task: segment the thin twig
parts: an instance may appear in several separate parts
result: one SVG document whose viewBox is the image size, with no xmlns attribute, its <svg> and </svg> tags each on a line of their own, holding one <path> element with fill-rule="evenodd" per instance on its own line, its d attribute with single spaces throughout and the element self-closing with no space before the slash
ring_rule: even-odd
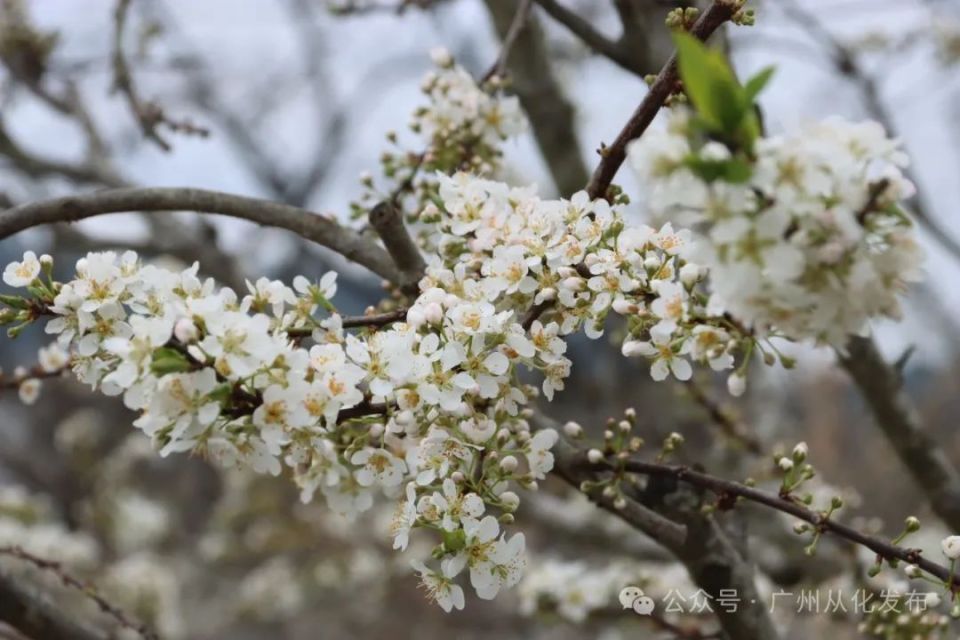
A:
<svg viewBox="0 0 960 640">
<path fill-rule="evenodd" d="M 754 435 L 750 434 L 742 423 L 736 419 L 701 387 L 697 382 L 692 379 L 686 382 L 685 386 L 691 398 L 705 410 L 712 422 L 718 426 L 723 433 L 736 442 L 740 444 L 749 452 L 756 455 L 763 454 L 763 449 L 761 443 Z"/>
<path fill-rule="evenodd" d="M 651 476 L 668 477 L 712 492 L 721 498 L 741 498 L 771 508 L 809 523 L 820 533 L 830 533 L 873 551 L 878 557 L 888 561 L 897 560 L 916 565 L 924 571 L 946 583 L 953 578 L 960 585 L 960 576 L 956 576 L 945 566 L 924 558 L 920 550 L 896 545 L 878 537 L 863 533 L 853 528 L 826 517 L 821 513 L 808 508 L 790 496 L 783 496 L 693 470 L 686 466 L 664 464 L 634 459 L 590 463 L 585 454 L 580 454 L 580 458 L 574 464 L 583 468 L 600 471 L 615 471 L 619 469 L 632 473 Z"/>
<path fill-rule="evenodd" d="M 626 157 L 627 145 L 642 134 L 649 126 L 669 96 L 678 89 L 679 75 L 675 52 L 664 66 L 639 105 L 612 144 L 600 150 L 601 159 L 587 187 L 587 191 L 591 198 L 606 198 L 607 190 Z M 691 34 L 701 40 L 705 40 L 724 23 L 733 17 L 735 11 L 734 4 L 726 0 L 716 0 L 700 17 L 691 29 Z"/>
<path fill-rule="evenodd" d="M 607 37 L 596 29 L 588 22 L 573 11 L 565 7 L 555 0 L 535 0 L 538 5 L 555 20 L 564 26 L 594 52 L 607 58 L 622 68 L 641 77 L 645 75 L 647 71 L 640 66 L 619 43 Z"/>
<path fill-rule="evenodd" d="M 173 120 L 168 117 L 160 105 L 153 101 L 143 101 L 139 94 L 124 52 L 123 37 L 132 0 L 118 0 L 114 13 L 113 47 L 112 58 L 115 89 L 124 96 L 145 137 L 167 152 L 171 151 L 171 146 L 159 133 L 158 128 L 163 125 L 176 132 L 203 137 L 209 136 L 209 130 L 185 120 Z"/>
<path fill-rule="evenodd" d="M 145 624 L 133 621 L 123 610 L 107 601 L 91 584 L 82 581 L 68 573 L 60 562 L 54 561 L 39 557 L 28 552 L 18 546 L 0 546 L 0 555 L 12 557 L 28 563 L 39 569 L 57 576 L 65 586 L 76 590 L 95 603 L 101 612 L 115 620 L 120 627 L 133 631 L 148 640 L 159 640 L 159 636 Z"/>
<path fill-rule="evenodd" d="M 345 316 L 341 318 L 342 328 L 377 327 L 382 327 L 395 322 L 399 322 L 405 320 L 408 311 L 405 307 L 392 311 L 376 314 L 367 314 L 359 316 Z M 286 331 L 287 335 L 294 337 L 309 336 L 313 331 L 314 327 L 295 327 Z"/>
<path fill-rule="evenodd" d="M 529 17 L 532 6 L 533 0 L 520 0 L 519 5 L 506 35 L 503 39 L 499 55 L 496 61 L 485 74 L 481 77 L 481 84 L 494 77 L 503 77 L 505 72 L 506 64 L 512 49 L 520 33 L 524 27 Z"/>
</svg>

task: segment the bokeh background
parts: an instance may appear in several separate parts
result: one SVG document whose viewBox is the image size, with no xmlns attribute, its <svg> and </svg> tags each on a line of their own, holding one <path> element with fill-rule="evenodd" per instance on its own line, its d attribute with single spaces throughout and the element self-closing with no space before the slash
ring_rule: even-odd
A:
<svg viewBox="0 0 960 640">
<path fill-rule="evenodd" d="M 493 64 L 517 0 L 356 0 L 134 0 L 124 43 L 140 93 L 170 114 L 209 129 L 209 136 L 169 134 L 169 153 L 145 141 L 125 102 L 113 89 L 114 0 L 0 0 L 0 206 L 114 186 L 195 186 L 283 201 L 345 220 L 366 171 L 376 174 L 387 131 L 416 146 L 405 125 L 423 98 L 419 81 L 431 67 L 428 51 L 441 45 L 477 77 Z M 417 593 L 407 558 L 391 551 L 385 532 L 390 509 L 357 522 L 342 521 L 319 504 L 301 505 L 288 481 L 219 471 L 198 458 L 157 458 L 120 405 L 93 397 L 75 382 L 48 381 L 38 404 L 25 408 L 9 390 L 0 401 L 0 543 L 15 543 L 60 559 L 171 638 L 335 638 L 640 637 L 662 631 L 616 610 L 615 596 L 578 626 L 540 601 L 534 584 L 492 603 L 469 600 L 466 611 L 446 616 Z M 960 286 L 960 153 L 960 3 L 946 0 L 757 0 L 757 26 L 735 28 L 717 38 L 742 76 L 774 63 L 778 72 L 761 100 L 766 127 L 771 133 L 829 115 L 879 119 L 910 151 L 929 278 L 909 294 L 902 322 L 875 325 L 881 349 L 891 361 L 911 350 L 903 375 L 925 425 L 953 461 L 960 461 L 958 377 Z M 729 438 L 680 384 L 652 384 L 645 369 L 623 360 L 609 343 L 574 342 L 574 375 L 549 412 L 599 435 L 607 418 L 635 406 L 644 438 L 654 443 L 675 429 L 688 438 L 684 456 L 729 477 L 770 476 L 770 453 L 805 439 L 824 485 L 849 497 L 848 518 L 866 528 L 896 534 L 905 515 L 916 514 L 927 524 L 913 545 L 936 549 L 942 530 L 829 350 L 791 344 L 800 365 L 793 371 L 757 368 L 746 397 L 727 398 L 721 379 L 700 381 L 743 437 Z M 645 92 L 643 79 L 598 56 L 537 5 L 506 66 L 532 122 L 528 133 L 505 146 L 507 181 L 538 184 L 543 196 L 568 195 L 585 184 L 601 141 L 611 141 Z M 342 273 L 337 303 L 347 312 L 359 312 L 382 292 L 367 272 L 289 234 L 228 219 L 182 213 L 149 217 L 133 213 L 32 230 L 0 242 L 3 264 L 31 249 L 54 254 L 63 269 L 85 251 L 128 246 L 165 263 L 201 262 L 201 271 L 241 290 L 245 278 Z M 578 562 L 540 572 L 590 588 L 598 573 L 614 570 L 661 591 L 681 586 L 686 578 L 663 552 L 584 503 L 563 501 L 564 487 L 549 483 L 529 505 L 528 546 L 538 563 Z M 824 588 L 863 563 L 849 548 L 825 543 L 815 559 L 805 558 L 786 521 L 755 513 L 743 530 L 767 588 Z M 671 51 L 663 16 L 678 2 L 557 0 L 613 40 L 625 33 L 635 65 L 655 74 Z M 38 584 L 81 617 L 99 614 L 48 576 L 3 560 L 0 567 Z M 32 364 L 45 338 L 39 329 L 0 343 L 0 367 Z M 844 637 L 827 616 L 778 616 L 790 637 Z M 617 8 L 636 7 L 626 33 Z M 617 177 L 629 194 L 635 188 L 626 169 Z M 643 207 L 632 204 L 629 215 L 644 219 Z M 0 625 L 0 638 L 19 636 Z"/>
</svg>

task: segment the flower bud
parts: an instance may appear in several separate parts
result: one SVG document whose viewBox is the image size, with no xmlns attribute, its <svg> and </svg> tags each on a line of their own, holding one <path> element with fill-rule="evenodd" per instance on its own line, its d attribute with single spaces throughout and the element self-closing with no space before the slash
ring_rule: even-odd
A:
<svg viewBox="0 0 960 640">
<path fill-rule="evenodd" d="M 634 340 L 628 340 L 623 343 L 621 350 L 622 355 L 626 358 L 642 356 L 645 348 L 643 342 Z"/>
<path fill-rule="evenodd" d="M 577 423 L 573 421 L 569 421 L 563 426 L 563 430 L 566 436 L 574 439 L 579 438 L 583 436 L 583 428 Z"/>
<path fill-rule="evenodd" d="M 804 442 L 800 442 L 795 446 L 793 450 L 792 455 L 794 462 L 799 463 L 803 462 L 806 458 L 808 454 L 808 445 Z"/>
<path fill-rule="evenodd" d="M 514 472 L 518 467 L 518 462 L 517 458 L 511 455 L 508 455 L 501 459 L 499 465 L 500 469 L 508 473 Z"/>
<path fill-rule="evenodd" d="M 941 544 L 944 555 L 951 560 L 955 560 L 960 558 L 960 536 L 956 535 L 952 535 L 943 539 Z"/>
<path fill-rule="evenodd" d="M 444 312 L 440 304 L 432 302 L 424 306 L 423 311 L 424 317 L 427 322 L 431 324 L 438 324 L 443 320 Z"/>
<path fill-rule="evenodd" d="M 682 283 L 687 287 L 691 287 L 699 281 L 701 277 L 702 270 L 699 265 L 692 263 L 686 263 L 680 270 L 680 278 Z"/>
<path fill-rule="evenodd" d="M 520 505 L 520 498 L 514 491 L 504 491 L 499 497 L 504 509 L 511 511 L 515 510 Z"/>
<path fill-rule="evenodd" d="M 621 315 L 630 315 L 636 313 L 638 309 L 638 305 L 623 298 L 618 298 L 613 302 L 612 307 L 615 312 Z"/>
<path fill-rule="evenodd" d="M 728 391 L 732 396 L 737 397 L 741 396 L 745 393 L 746 387 L 746 379 L 742 374 L 735 372 L 728 377 L 727 382 Z"/>
<path fill-rule="evenodd" d="M 196 341 L 199 337 L 199 333 L 198 329 L 192 320 L 188 318 L 181 318 L 174 324 L 174 335 L 178 341 L 184 344 L 190 344 Z"/>
<path fill-rule="evenodd" d="M 787 472 L 791 471 L 794 467 L 793 461 L 785 457 L 781 457 L 778 462 L 778 466 L 782 471 Z"/>
<path fill-rule="evenodd" d="M 596 464 L 602 461 L 604 457 L 602 452 L 598 449 L 592 448 L 587 453 L 587 458 L 590 463 Z"/>
<path fill-rule="evenodd" d="M 919 519 L 914 516 L 908 516 L 905 520 L 905 530 L 909 533 L 917 532 L 920 528 L 920 523 Z"/>
</svg>

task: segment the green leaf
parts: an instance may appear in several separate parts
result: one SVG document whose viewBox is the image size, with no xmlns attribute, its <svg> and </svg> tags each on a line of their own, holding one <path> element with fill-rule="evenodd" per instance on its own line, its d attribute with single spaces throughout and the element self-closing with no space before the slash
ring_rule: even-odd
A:
<svg viewBox="0 0 960 640">
<path fill-rule="evenodd" d="M 751 165 L 739 158 L 731 158 L 727 160 L 707 160 L 692 154 L 684 160 L 684 164 L 696 175 L 706 182 L 721 180 L 725 182 L 737 184 L 746 182 L 752 176 Z"/>
<path fill-rule="evenodd" d="M 768 66 L 750 78 L 744 86 L 744 92 L 746 97 L 749 102 L 753 103 L 760 92 L 764 89 L 771 79 L 777 69 L 773 66 Z"/>
<path fill-rule="evenodd" d="M 16 295 L 0 295 L 0 302 L 12 308 L 19 309 L 27 309 L 29 305 L 27 299 Z"/>
<path fill-rule="evenodd" d="M 192 370 L 192 365 L 184 354 L 174 349 L 166 347 L 162 347 L 155 350 L 152 355 L 151 370 L 156 376 L 162 376 L 171 373 L 180 373 Z"/>
<path fill-rule="evenodd" d="M 705 123 L 716 133 L 733 134 L 739 126 L 750 105 L 732 70 L 727 63 L 722 53 L 711 50 L 696 38 L 688 34 L 680 32 L 674 35 L 678 54 L 678 68 L 685 90 Z"/>
</svg>

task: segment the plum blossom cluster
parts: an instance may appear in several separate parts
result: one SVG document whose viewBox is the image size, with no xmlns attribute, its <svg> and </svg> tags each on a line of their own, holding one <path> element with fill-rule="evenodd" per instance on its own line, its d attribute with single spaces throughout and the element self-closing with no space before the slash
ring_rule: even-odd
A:
<svg viewBox="0 0 960 640">
<path fill-rule="evenodd" d="M 352 204 L 353 214 L 357 218 L 365 215 L 371 205 L 385 198 L 393 200 L 410 199 L 408 210 L 418 210 L 437 196 L 436 172 L 450 175 L 458 170 L 478 175 L 492 175 L 500 169 L 503 142 L 522 133 L 526 128 L 526 119 L 517 98 L 503 94 L 503 80 L 496 76 L 479 81 L 457 64 L 446 49 L 438 48 L 430 52 L 436 69 L 427 73 L 420 86 L 428 102 L 414 110 L 408 128 L 420 141 L 420 148 L 414 152 L 400 147 L 400 138 L 395 131 L 387 134 L 387 141 L 397 149 L 384 152 L 381 157 L 382 173 L 388 186 L 377 189 L 372 175 L 366 174 L 361 178 L 365 191 L 359 202 Z"/>
<path fill-rule="evenodd" d="M 430 299 L 436 306 L 447 293 L 493 308 L 514 311 L 537 348 L 536 359 L 545 374 L 543 393 L 551 399 L 571 370 L 562 337 L 582 329 L 589 338 L 600 338 L 611 310 L 625 319 L 628 332 L 622 350 L 627 357 L 641 356 L 650 360 L 652 378 L 661 381 L 671 374 L 684 381 L 692 376 L 691 360 L 719 371 L 732 368 L 737 347 L 752 340 L 727 316 L 711 313 L 704 303 L 708 297 L 700 289 L 706 271 L 683 257 L 691 239 L 688 230 L 675 230 L 669 222 L 657 230 L 649 226 L 628 224 L 619 208 L 602 199 L 592 200 L 582 191 L 568 200 L 541 200 L 533 187 L 519 188 L 461 173 L 440 179 L 441 206 L 429 205 L 420 216 L 435 223 L 435 231 L 429 242 L 437 249 L 421 284 L 425 292 L 412 312 L 438 314 L 421 304 Z"/>
<path fill-rule="evenodd" d="M 484 299 L 460 299 L 455 293 L 428 286 L 407 314 L 393 314 L 390 327 L 377 316 L 343 319 L 331 304 L 337 277 L 331 272 L 315 283 L 298 276 L 291 287 L 264 279 L 251 283 L 245 297 L 197 276 L 197 265 L 179 272 L 142 264 L 134 253 L 103 252 L 80 259 L 73 280 L 59 284 L 40 271 L 27 283 L 29 297 L 7 297 L 14 318 L 25 323 L 53 315 L 45 328 L 70 355 L 71 368 L 79 379 L 108 395 L 122 396 L 126 406 L 141 413 L 133 424 L 149 436 L 162 455 L 185 450 L 206 455 L 229 466 L 240 465 L 277 476 L 286 464 L 307 501 L 319 490 L 334 511 L 354 515 L 371 507 L 377 493 L 400 498 L 393 527 L 394 548 L 406 549 L 412 528 L 433 529 L 443 541 L 434 549 L 440 570 L 417 564 L 430 594 L 444 607 L 463 605 L 451 580 L 463 569 L 480 597 L 490 598 L 519 581 L 525 561 L 523 533 L 507 537 L 500 525 L 510 523 L 521 499 L 510 486 L 534 487 L 554 465 L 550 449 L 558 437 L 552 430 L 531 434 L 523 407 L 536 391 L 518 382 L 516 367 L 547 368 L 542 354 L 563 350 L 548 338 L 540 348 L 507 310 L 500 310 Z M 34 275 L 33 255 L 11 267 Z"/>
<path fill-rule="evenodd" d="M 901 201 L 912 194 L 913 186 L 900 171 L 908 162 L 897 141 L 888 138 L 880 125 L 873 122 L 853 123 L 832 117 L 789 134 L 759 138 L 749 154 L 725 143 L 704 140 L 688 110 L 673 110 L 664 129 L 648 133 L 630 147 L 629 153 L 651 213 L 694 226 L 701 234 L 691 248 L 690 257 L 709 268 L 712 290 L 708 307 L 731 314 L 759 335 L 774 335 L 840 345 L 848 335 L 863 331 L 870 318 L 900 316 L 899 296 L 909 282 L 919 279 L 922 254 Z"/>
</svg>

